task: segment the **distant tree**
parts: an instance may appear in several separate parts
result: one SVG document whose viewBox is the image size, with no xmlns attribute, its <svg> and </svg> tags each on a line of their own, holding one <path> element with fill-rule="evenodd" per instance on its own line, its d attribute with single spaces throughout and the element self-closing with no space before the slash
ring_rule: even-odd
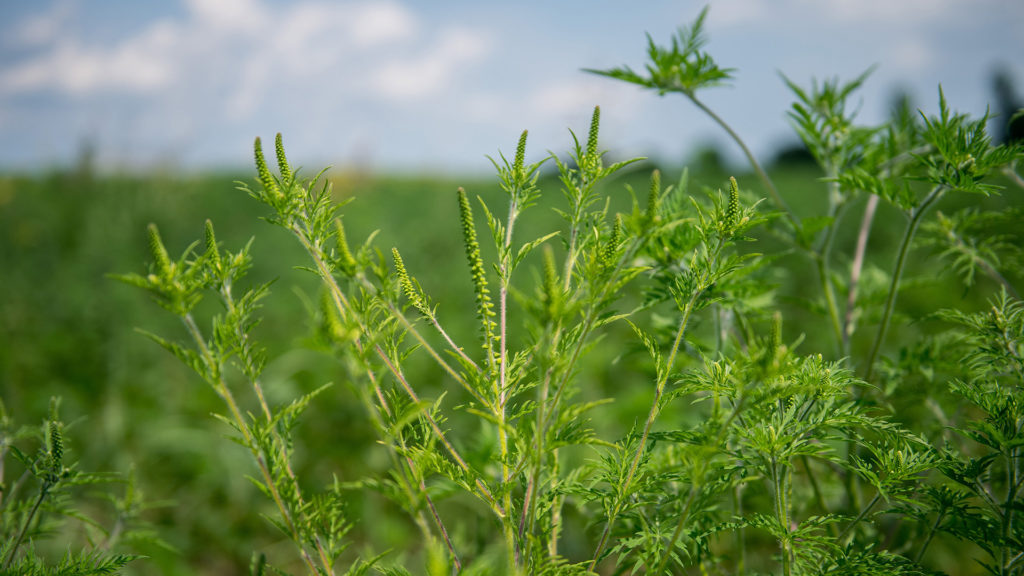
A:
<svg viewBox="0 0 1024 576">
<path fill-rule="evenodd" d="M 994 72 L 992 85 L 995 93 L 998 113 L 997 120 L 999 127 L 993 132 L 998 143 L 1006 143 L 1024 140 L 1024 101 L 1017 94 L 1013 79 L 1008 69 L 1001 67 Z"/>
<path fill-rule="evenodd" d="M 797 142 L 784 145 L 778 149 L 772 161 L 773 167 L 782 168 L 813 167 L 817 165 L 815 158 L 802 142 Z"/>
<path fill-rule="evenodd" d="M 726 173 L 726 162 L 721 151 L 716 145 L 710 143 L 706 143 L 699 146 L 694 150 L 690 164 L 702 171 L 710 173 Z"/>
</svg>

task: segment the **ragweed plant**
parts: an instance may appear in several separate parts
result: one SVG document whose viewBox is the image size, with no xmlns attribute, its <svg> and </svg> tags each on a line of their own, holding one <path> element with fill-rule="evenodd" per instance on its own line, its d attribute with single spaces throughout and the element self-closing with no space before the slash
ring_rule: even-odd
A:
<svg viewBox="0 0 1024 576">
<path fill-rule="evenodd" d="M 306 253 L 299 266 L 313 274 L 321 291 L 311 308 L 315 341 L 354 390 L 385 455 L 386 466 L 357 481 L 299 477 L 293 436 L 305 407 L 336 390 L 322 387 L 281 406 L 268 401 L 261 375 L 267 358 L 253 331 L 268 285 L 246 286 L 250 246 L 233 253 L 219 244 L 208 221 L 203 239 L 172 257 L 154 225 L 147 232 L 153 262 L 147 272 L 119 277 L 147 291 L 182 322 L 186 342 L 149 335 L 195 371 L 224 402 L 223 422 L 252 458 L 252 480 L 277 511 L 268 519 L 293 545 L 295 559 L 273 559 L 315 573 L 450 574 L 918 574 L 934 568 L 932 540 L 940 533 L 979 545 L 993 574 L 1020 573 L 1019 403 L 1014 391 L 1020 380 L 1020 305 L 1013 285 L 1022 272 L 1010 232 L 988 230 L 978 222 L 997 222 L 992 212 L 957 208 L 952 217 L 934 209 L 952 191 L 991 195 L 999 189 L 993 177 L 1023 155 L 1020 147 L 991 145 L 981 120 L 953 112 L 940 92 L 937 116 L 897 111 L 887 126 L 858 126 L 847 102 L 868 76 L 801 87 L 785 79 L 797 98 L 789 117 L 824 173 L 825 214 L 797 216 L 735 132 L 697 98 L 697 92 L 732 77 L 705 52 L 704 13 L 665 48 L 649 40 L 647 75 L 623 68 L 600 73 L 659 91 L 681 93 L 720 123 L 746 152 L 770 202 L 760 202 L 743 175 L 701 190 L 684 172 L 676 185 L 664 186 L 662 172 L 652 171 L 644 192 L 621 201 L 613 181 L 637 160 L 608 163 L 600 146 L 600 108 L 595 108 L 584 140 L 572 132 L 568 153 L 531 160 L 524 131 L 510 154 L 492 158 L 502 196 L 498 202 L 459 187 L 449 200 L 459 223 L 447 233 L 461 242 L 469 298 L 459 303 L 416 277 L 432 266 L 401 245 L 377 248 L 374 236 L 355 241 L 323 172 L 307 179 L 293 168 L 277 135 L 272 170 L 259 139 L 254 143 L 256 182 L 238 186 L 267 208 L 267 221 L 287 232 Z M 955 310 L 933 317 L 963 326 L 958 338 L 974 348 L 950 388 L 973 409 L 950 415 L 945 389 L 928 393 L 945 426 L 917 426 L 902 417 L 899 388 L 909 378 L 891 358 L 890 334 L 916 233 L 923 227 L 974 290 L 979 273 L 1004 289 L 990 316 Z M 400 509 L 421 537 L 402 555 L 346 552 L 364 536 L 345 503 L 353 493 L 378 493 Z M 588 354 L 605 338 L 627 343 L 614 364 L 596 359 L 600 375 L 624 370 L 644 404 L 625 424 L 595 421 L 610 413 Z M 769 229 L 812 265 L 821 300 L 802 292 L 784 293 L 788 270 L 758 248 Z M 783 319 L 781 302 L 807 299 L 825 320 L 810 334 L 821 353 L 801 353 L 806 338 Z M 880 204 L 906 221 L 892 254 L 868 251 L 874 215 Z M 839 241 L 852 209 L 863 207 L 852 249 Z M 555 210 L 560 223 L 540 231 L 531 221 L 540 209 Z M 200 300 L 213 296 L 223 310 L 200 319 Z M 857 297 L 870 260 L 874 293 Z M 257 553 L 251 572 L 275 570 Z"/>
<path fill-rule="evenodd" d="M 140 556 L 122 552 L 126 541 L 156 541 L 137 518 L 144 505 L 135 497 L 133 480 L 129 482 L 126 497 L 121 499 L 108 495 L 119 511 L 116 520 L 109 526 L 82 511 L 81 487 L 119 481 L 114 475 L 82 472 L 68 456 L 70 451 L 66 443 L 66 426 L 59 416 L 59 401 L 52 398 L 48 417 L 39 428 L 16 427 L 0 402 L 0 575 L 86 575 L 117 574 Z M 76 542 L 70 530 L 70 524 L 81 524 L 89 534 L 82 544 Z M 62 555 L 59 560 L 49 557 L 53 551 L 46 540 L 65 540 L 54 553 Z M 39 445 L 33 450 L 24 448 L 29 441 Z M 5 472 L 12 475 L 10 480 L 4 477 Z"/>
<path fill-rule="evenodd" d="M 258 320 L 254 315 L 267 291 L 267 285 L 245 288 L 238 295 L 238 286 L 251 264 L 248 246 L 236 252 L 222 251 L 217 241 L 212 223 L 207 220 L 200 252 L 198 241 L 187 248 L 179 258 L 172 259 L 155 225 L 148 227 L 148 245 L 154 262 L 146 275 L 128 274 L 116 278 L 148 291 L 159 305 L 180 318 L 191 340 L 186 345 L 151 334 L 146 334 L 195 371 L 225 403 L 226 414 L 217 416 L 235 432 L 233 439 L 247 449 L 253 457 L 257 471 L 252 479 L 257 488 L 273 502 L 279 514 L 270 521 L 292 540 L 303 562 L 312 574 L 332 574 L 335 561 L 348 545 L 344 537 L 350 526 L 345 516 L 340 486 L 335 482 L 316 495 L 309 497 L 300 485 L 291 465 L 291 433 L 309 402 L 327 387 L 318 389 L 297 399 L 286 406 L 271 408 L 259 383 L 265 360 L 262 350 L 252 339 L 251 332 Z M 212 293 L 218 298 L 224 310 L 212 318 L 207 332 L 201 328 L 193 312 L 203 297 Z M 233 366 L 240 372 L 239 378 L 251 391 L 254 412 L 240 404 L 238 386 L 229 371 Z M 364 574 L 372 563 L 356 560 L 350 566 L 348 574 Z"/>
<path fill-rule="evenodd" d="M 988 556 L 981 564 L 989 574 L 1005 576 L 1024 573 L 1024 529 L 1021 525 L 1021 490 L 1024 485 L 1021 468 L 1021 434 L 1024 418 L 1021 395 L 1024 382 L 1024 306 L 1020 300 L 1010 298 L 1004 288 L 992 302 L 989 310 L 971 314 L 956 310 L 943 310 L 939 315 L 957 326 L 956 337 L 962 344 L 964 375 L 950 383 L 951 391 L 967 405 L 981 413 L 979 418 L 970 420 L 954 429 L 967 443 L 958 450 L 949 445 L 943 452 L 941 470 L 953 483 L 936 492 L 933 509 L 928 512 L 932 517 L 928 537 L 917 555 L 923 556 L 934 532 L 941 530 L 980 546 Z"/>
</svg>

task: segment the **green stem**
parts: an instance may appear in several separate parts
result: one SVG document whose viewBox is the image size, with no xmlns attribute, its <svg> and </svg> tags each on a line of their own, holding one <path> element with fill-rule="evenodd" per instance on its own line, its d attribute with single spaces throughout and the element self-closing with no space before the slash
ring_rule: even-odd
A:
<svg viewBox="0 0 1024 576">
<path fill-rule="evenodd" d="M 849 523 L 840 534 L 838 538 L 840 540 L 844 539 L 867 515 L 874 507 L 881 498 L 881 494 L 877 493 L 874 497 L 861 511 L 855 519 Z"/>
<path fill-rule="evenodd" d="M 1003 173 L 1007 176 L 1020 188 L 1024 189 L 1024 178 L 1022 178 L 1020 174 L 1016 172 L 1016 160 L 1003 168 Z"/>
<path fill-rule="evenodd" d="M 249 369 L 252 365 L 253 350 L 251 342 L 244 328 L 239 324 L 235 322 L 234 331 L 240 345 L 239 353 L 246 367 L 245 373 L 250 378 L 250 382 L 265 418 L 269 424 L 272 420 L 272 414 L 261 385 L 255 373 Z M 298 479 L 291 464 L 291 460 L 287 452 L 285 441 L 278 437 L 278 456 L 283 465 L 286 476 L 292 484 L 294 493 L 298 501 L 300 508 L 304 506 L 301 490 L 299 486 Z M 231 289 L 231 282 L 226 282 L 221 288 L 220 292 L 222 300 L 228 311 L 229 317 L 237 312 L 237 308 Z M 333 563 L 329 558 L 327 553 L 319 536 L 314 536 L 314 542 L 325 568 L 329 568 Z M 227 388 L 225 383 L 223 388 Z M 275 431 L 274 435 L 278 436 Z"/>
<path fill-rule="evenodd" d="M 945 191 L 945 187 L 940 185 L 933 188 L 921 203 L 912 212 L 901 243 L 891 281 L 888 295 L 882 318 L 867 364 L 865 380 L 870 383 L 874 374 L 874 365 L 886 335 L 891 318 L 907 256 L 915 233 L 924 215 L 934 202 L 938 200 Z"/>
<path fill-rule="evenodd" d="M 699 289 L 695 290 L 682 309 L 682 316 L 663 373 L 659 376 L 652 405 L 646 420 L 640 441 L 638 445 L 626 477 L 620 490 L 622 494 L 628 493 L 646 446 L 647 440 L 654 421 L 660 410 L 660 405 L 665 386 L 670 376 L 690 317 L 699 299 L 710 284 L 709 280 Z M 588 569 L 593 571 L 606 545 L 614 523 L 622 509 L 623 503 L 620 499 L 615 505 L 607 521 L 600 540 Z M 707 271 L 714 270 L 727 238 L 721 237 L 705 262 Z M 681 526 L 677 526 L 673 539 L 679 538 Z"/>
<path fill-rule="evenodd" d="M 415 338 L 418 344 L 436 363 L 471 395 L 483 404 L 487 401 L 453 368 L 448 364 L 416 328 L 395 305 L 389 299 L 381 298 L 394 318 L 400 322 L 405 330 Z M 299 239 L 316 263 L 321 277 L 327 284 L 339 313 L 345 318 L 348 305 L 347 301 L 333 277 L 322 256 L 315 252 L 313 247 L 301 234 Z M 457 355 L 470 366 L 479 372 L 479 367 L 465 353 L 462 349 L 456 345 L 434 316 L 429 316 L 431 322 Z M 360 275 L 357 279 L 366 290 L 375 296 L 380 296 L 380 290 L 364 277 Z M 365 326 L 360 322 L 360 330 L 365 332 Z M 357 341 L 357 347 L 361 348 L 361 344 Z"/>
<path fill-rule="evenodd" d="M 837 182 L 830 182 L 829 191 L 829 203 L 828 216 L 832 221 L 820 237 L 820 245 L 815 251 L 815 260 L 818 270 L 819 280 L 822 286 L 834 334 L 837 352 L 841 357 L 843 348 L 843 330 L 834 288 L 831 277 L 830 264 L 830 257 L 838 227 L 838 223 L 844 212 L 847 204 L 842 200 Z M 836 178 L 835 173 L 831 168 L 828 173 L 828 178 Z"/>
<path fill-rule="evenodd" d="M 788 206 L 779 194 L 771 180 L 739 135 L 719 116 L 701 101 L 693 93 L 685 92 L 683 93 L 700 109 L 728 133 L 733 140 L 741 149 L 754 170 L 771 196 L 773 201 L 784 213 L 795 229 L 799 230 L 801 226 L 799 218 Z"/>
<path fill-rule="evenodd" d="M 663 574 L 672 551 L 682 534 L 683 529 L 689 513 L 689 509 L 698 492 L 696 479 L 703 480 L 708 460 L 703 460 L 700 464 L 699 473 L 695 474 L 691 485 L 691 489 L 686 501 L 681 515 L 666 548 L 666 552 L 659 562 L 654 574 Z M 739 402 L 735 403 L 729 417 L 721 427 L 713 445 L 716 448 L 722 445 L 734 419 L 740 418 L 739 413 L 745 402 L 745 397 L 741 397 Z M 741 566 L 746 552 L 741 546 Z M 740 507 L 743 502 L 739 501 Z"/>
<path fill-rule="evenodd" d="M 584 316 L 583 326 L 568 362 L 563 371 L 550 402 L 548 402 L 548 394 L 553 368 L 549 370 L 542 384 L 538 411 L 534 468 L 530 475 L 524 500 L 524 508 L 520 524 L 519 533 L 521 538 L 528 521 L 532 527 L 534 520 L 533 516 L 537 490 L 536 483 L 539 479 L 540 469 L 543 461 L 544 443 L 551 418 L 572 375 L 576 364 L 582 353 L 597 316 L 600 304 L 604 301 L 626 263 L 631 262 L 645 238 L 636 238 L 620 259 L 615 269 L 603 286 Z M 552 337 L 551 348 L 555 349 L 560 339 L 563 327 L 560 319 Z M 557 549 L 557 529 L 553 529 L 549 551 Z M 557 498 L 552 510 L 552 521 L 556 522 L 560 514 Z M 553 455 L 557 471 L 557 451 Z M 557 473 L 552 478 L 552 482 L 557 482 Z"/>
<path fill-rule="evenodd" d="M 804 454 L 801 459 L 815 498 L 815 502 L 823 515 L 828 513 L 828 509 L 815 475 L 811 468 L 809 458 Z M 829 524 L 833 537 L 838 537 L 838 533 L 835 524 Z"/>
<path fill-rule="evenodd" d="M 469 466 L 450 442 L 437 422 L 431 415 L 424 410 L 422 416 L 445 449 L 463 472 L 468 474 L 472 471 Z M 416 404 L 421 404 L 421 400 L 404 375 L 381 348 L 377 346 L 376 351 L 389 370 L 395 377 L 411 400 Z M 481 496 L 491 507 L 500 519 L 505 522 L 506 512 L 497 501 L 484 483 L 478 477 L 475 482 Z"/>
<path fill-rule="evenodd" d="M 839 316 L 838 307 L 833 285 L 831 280 L 829 267 L 824 254 L 819 254 L 816 260 L 819 281 L 822 286 L 837 348 L 841 352 L 843 344 L 843 330 Z"/>
<path fill-rule="evenodd" d="M 741 576 L 745 573 L 746 559 L 746 549 L 745 528 L 741 524 L 736 531 L 736 548 L 738 556 L 736 566 L 736 573 Z M 734 500 L 735 515 L 740 518 L 744 517 L 743 498 L 742 492 L 745 485 L 741 483 L 737 483 L 735 487 L 733 496 Z"/>
<path fill-rule="evenodd" d="M 1001 285 L 1014 298 L 1020 300 L 1020 295 L 1011 283 L 990 263 L 985 259 L 974 254 L 971 254 L 972 261 L 977 265 L 992 279 Z M 958 247 L 969 251 L 967 244 L 962 237 L 952 230 L 947 230 L 946 235 L 947 239 Z"/>
<path fill-rule="evenodd" d="M 4 571 L 8 570 L 15 557 L 17 551 L 23 541 L 36 514 L 49 491 L 55 485 L 44 479 L 40 489 L 39 494 L 24 523 L 5 561 L 3 567 Z"/>
<path fill-rule="evenodd" d="M 620 488 L 620 493 L 627 494 L 634 479 L 645 449 L 647 440 L 655 419 L 660 410 L 660 405 L 667 381 L 671 372 L 691 314 L 703 290 L 696 290 L 684 307 L 683 312 L 663 374 L 659 377 L 656 387 L 654 399 L 645 423 L 641 437 L 629 468 Z M 623 501 L 618 501 L 612 510 L 590 564 L 589 569 L 593 571 L 607 544 L 614 523 L 623 506 Z"/>
<path fill-rule="evenodd" d="M 562 503 L 565 497 L 563 494 L 554 496 L 551 512 L 551 530 L 550 539 L 548 543 L 548 553 L 551 558 L 555 558 L 557 554 L 559 536 L 561 532 L 561 515 Z M 558 449 L 552 450 L 551 458 L 552 462 L 551 469 L 551 483 L 553 489 L 558 481 L 559 468 Z"/>
<path fill-rule="evenodd" d="M 6 504 L 4 506 L 0 506 L 0 514 L 4 513 L 4 508 L 9 504 L 15 501 L 16 496 L 31 476 L 31 470 L 26 469 L 18 478 L 7 490 L 5 493 Z"/>
<path fill-rule="evenodd" d="M 1017 480 L 1018 452 L 1016 448 L 1012 448 L 1007 456 L 1007 493 L 1001 511 L 1002 530 L 1001 545 L 1001 571 L 1005 574 L 1010 574 L 1009 565 L 1011 560 L 1010 556 L 1011 550 L 1008 542 L 1013 534 L 1014 512 L 1016 505 L 1018 481 Z"/>
<path fill-rule="evenodd" d="M 387 446 L 389 455 L 395 467 L 402 467 L 397 455 L 402 452 L 406 466 L 402 470 L 400 486 L 402 487 L 409 502 L 416 502 L 417 496 L 412 487 L 413 480 L 417 483 L 419 492 L 423 497 L 430 511 L 436 525 L 452 558 L 457 572 L 461 569 L 461 561 L 449 537 L 448 532 L 429 494 L 423 477 L 419 472 L 412 458 L 408 455 L 407 444 L 400 430 L 388 435 L 387 426 L 378 413 L 382 410 L 389 420 L 393 418 L 393 413 L 377 382 L 372 370 L 365 363 L 361 368 L 366 370 L 379 405 L 379 410 L 374 406 L 373 401 L 364 391 L 359 390 L 359 396 L 372 420 L 383 437 L 391 436 L 398 446 L 398 450 L 388 442 Z M 416 512 L 414 520 L 426 540 L 431 540 L 433 536 L 420 510 Z M 355 370 L 349 370 L 351 375 L 355 375 Z"/>
<path fill-rule="evenodd" d="M 243 437 L 244 445 L 248 447 L 260 471 L 264 484 L 281 515 L 293 541 L 298 548 L 301 556 L 313 575 L 329 569 L 331 564 L 318 541 L 318 549 L 322 566 L 318 568 L 306 549 L 291 510 L 284 501 L 278 489 L 268 465 L 248 426 L 232 393 L 218 370 L 213 372 L 217 361 L 211 352 L 204 337 L 190 314 L 185 314 L 181 318 L 197 346 L 207 366 L 208 373 L 204 376 L 215 388 L 226 404 L 233 420 Z"/>
<path fill-rule="evenodd" d="M 318 273 L 327 286 L 328 290 L 338 312 L 343 318 L 347 316 L 350 310 L 348 301 L 319 251 L 300 228 L 294 226 L 289 228 L 299 240 L 316 265 Z M 411 325 L 407 319 L 389 301 L 389 308 L 395 317 L 401 321 L 440 365 L 466 388 L 473 392 L 464 379 L 450 367 Z M 457 567 L 462 567 L 459 558 L 448 536 L 447 531 L 431 499 L 421 478 L 420 487 L 440 532 Z M 466 473 L 469 467 L 443 434 L 436 422 L 429 414 L 425 414 L 426 419 L 454 459 Z M 391 363 L 382 349 L 376 345 L 375 351 L 402 384 L 406 392 L 414 402 L 420 402 L 417 395 L 395 366 Z M 387 403 L 371 367 L 364 366 L 371 382 L 378 400 L 385 411 L 390 412 Z M 485 485 L 477 478 L 476 483 L 483 498 L 490 504 L 500 518 L 504 518 L 504 514 Z M 360 356 L 363 357 L 364 349 L 361 341 L 357 338 L 355 345 Z M 407 463 L 412 471 L 418 476 L 412 460 L 406 456 Z M 361 332 L 366 333 L 365 327 L 359 321 Z M 367 284 L 366 278 L 360 278 Z"/>
<path fill-rule="evenodd" d="M 789 509 L 784 474 L 779 470 L 780 466 L 773 456 L 770 467 L 775 499 L 776 516 L 780 525 L 787 535 L 784 539 L 780 540 L 780 546 L 783 576 L 792 576 L 792 543 L 789 537 L 790 530 Z"/>
<path fill-rule="evenodd" d="M 935 520 L 931 526 L 925 540 L 914 559 L 914 563 L 920 563 L 926 551 L 938 529 L 942 520 L 945 516 L 946 510 L 944 509 L 937 515 Z"/>
</svg>

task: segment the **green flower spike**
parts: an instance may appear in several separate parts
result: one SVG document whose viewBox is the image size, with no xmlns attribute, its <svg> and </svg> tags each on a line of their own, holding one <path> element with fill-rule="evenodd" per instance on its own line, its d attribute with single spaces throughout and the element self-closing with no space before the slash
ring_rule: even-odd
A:
<svg viewBox="0 0 1024 576">
<path fill-rule="evenodd" d="M 659 216 L 661 196 L 661 176 L 659 170 L 654 170 L 651 175 L 651 181 L 648 198 L 646 216 L 649 223 L 656 223 L 660 219 Z"/>
<path fill-rule="evenodd" d="M 257 137 L 254 143 L 254 154 L 258 177 L 259 180 L 269 195 L 274 198 L 279 198 L 282 194 L 273 177 L 268 167 L 263 153 L 261 139 Z"/>
<path fill-rule="evenodd" d="M 275 151 L 278 167 L 282 180 L 287 185 L 292 180 L 293 174 L 288 163 L 283 146 L 283 141 L 281 133 L 277 133 L 275 137 Z"/>
<path fill-rule="evenodd" d="M 477 313 L 484 326 L 484 349 L 488 351 L 492 350 L 493 331 L 496 324 L 490 319 L 496 316 L 487 283 L 485 271 L 476 235 L 471 207 L 464 189 L 458 188 L 458 197 L 466 254 L 474 284 L 477 304 Z"/>
<path fill-rule="evenodd" d="M 727 230 L 730 232 L 734 231 L 739 222 L 740 216 L 739 193 L 737 181 L 734 177 L 730 177 L 730 188 L 729 199 L 725 217 Z"/>
<path fill-rule="evenodd" d="M 407 298 L 414 307 L 422 314 L 427 317 L 431 317 L 431 312 L 427 306 L 423 297 L 411 278 L 408 274 L 397 248 L 392 248 L 392 253 L 400 285 Z"/>
<path fill-rule="evenodd" d="M 167 251 L 162 242 L 157 226 L 151 222 L 147 227 L 148 244 L 152 256 L 156 264 L 157 271 L 160 276 L 169 277 L 173 274 L 174 266 Z"/>
</svg>

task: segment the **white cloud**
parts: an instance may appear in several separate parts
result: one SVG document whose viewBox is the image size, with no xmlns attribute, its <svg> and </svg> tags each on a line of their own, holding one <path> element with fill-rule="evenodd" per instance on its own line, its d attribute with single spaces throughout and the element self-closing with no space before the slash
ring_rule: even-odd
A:
<svg viewBox="0 0 1024 576">
<path fill-rule="evenodd" d="M 764 0 L 719 0 L 710 8 L 708 19 L 725 26 L 737 25 L 762 20 L 769 16 L 769 9 L 772 4 Z"/>
<path fill-rule="evenodd" d="M 379 95 L 397 100 L 408 100 L 417 99 L 436 93 L 445 87 L 460 68 L 470 65 L 483 59 L 489 51 L 490 45 L 482 35 L 467 30 L 455 29 L 441 32 L 442 39 L 423 54 L 410 57 L 396 58 L 386 63 L 373 74 L 371 85 Z"/>
<path fill-rule="evenodd" d="M 108 51 L 81 45 L 73 40 L 61 40 L 42 56 L 0 72 L 0 93 L 19 93 L 53 89 L 73 95 L 79 95 L 101 91 L 147 92 L 166 86 L 172 79 L 174 66 L 165 49 L 177 44 L 177 33 L 172 26 L 158 26 L 146 35 Z"/>
<path fill-rule="evenodd" d="M 361 47 L 370 47 L 393 41 L 409 38 L 416 32 L 417 26 L 414 16 L 401 5 L 391 2 L 381 2 L 360 7 L 352 16 L 349 32 L 354 43 Z"/>
<path fill-rule="evenodd" d="M 296 5 L 277 19 L 272 30 L 260 35 L 241 60 L 235 89 L 227 100 L 226 113 L 233 120 L 252 115 L 265 100 L 275 84 L 309 83 L 321 78 L 316 84 L 334 86 L 341 92 L 355 90 L 360 82 L 359 77 L 366 74 L 366 68 L 385 64 L 377 61 L 387 49 L 400 48 L 421 40 L 418 36 L 419 24 L 414 14 L 397 2 L 385 2 L 354 4 L 334 4 L 308 2 Z"/>
<path fill-rule="evenodd" d="M 614 105 L 625 110 L 635 109 L 630 105 L 642 96 L 640 92 L 632 89 L 633 87 L 610 82 L 606 79 L 592 76 L 578 76 L 571 79 L 550 83 L 532 92 L 527 99 L 528 109 L 532 114 L 545 119 L 560 119 L 573 118 L 582 114 L 589 115 L 595 105 L 609 106 Z M 618 120 L 625 121 L 624 117 Z"/>
<path fill-rule="evenodd" d="M 14 40 L 20 44 L 30 46 L 38 46 L 47 44 L 59 38 L 61 30 L 74 15 L 74 5 L 73 0 L 60 0 L 55 2 L 49 11 L 29 18 L 18 26 L 14 34 Z"/>
<path fill-rule="evenodd" d="M 269 15 L 263 5 L 257 0 L 186 0 L 187 7 L 197 23 L 208 26 L 222 32 L 226 31 L 239 32 L 257 32 L 265 28 L 270 24 Z"/>
<path fill-rule="evenodd" d="M 42 52 L 0 70 L 0 93 L 28 93 L 51 90 L 77 96 L 99 93 L 151 93 L 196 82 L 227 86 L 228 95 L 220 97 L 226 114 L 235 120 L 254 114 L 271 91 L 284 85 L 308 83 L 320 77 L 321 85 L 369 88 L 377 95 L 405 101 L 435 94 L 465 67 L 484 58 L 490 46 L 482 34 L 461 29 L 442 30 L 428 36 L 421 33 L 417 16 L 402 4 L 394 1 L 334 3 L 307 1 L 278 8 L 259 0 L 185 0 L 188 16 L 186 20 L 164 18 L 111 45 L 89 44 L 59 34 L 60 26 L 66 19 L 70 4 L 60 3 L 50 12 L 29 22 L 33 41 L 48 43 Z"/>
<path fill-rule="evenodd" d="M 902 37 L 894 44 L 889 52 L 890 56 L 885 65 L 892 67 L 894 72 L 904 71 L 911 72 L 927 68 L 935 62 L 934 53 L 927 41 L 915 36 Z"/>
</svg>

